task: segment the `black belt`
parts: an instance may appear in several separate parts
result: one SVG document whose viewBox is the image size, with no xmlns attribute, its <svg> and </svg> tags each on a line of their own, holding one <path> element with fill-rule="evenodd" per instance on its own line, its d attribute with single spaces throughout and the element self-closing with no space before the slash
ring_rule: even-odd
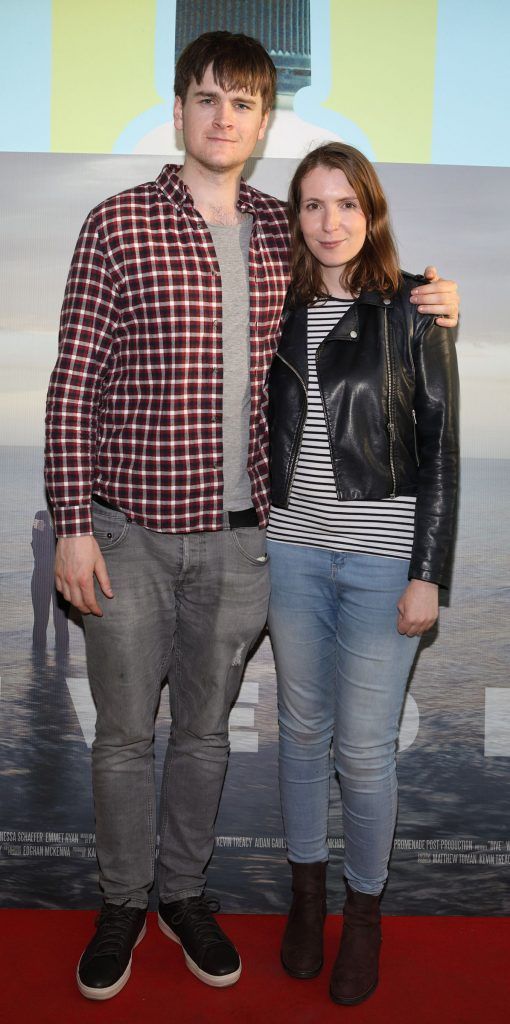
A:
<svg viewBox="0 0 510 1024">
<path fill-rule="evenodd" d="M 228 513 L 228 517 L 230 529 L 234 529 L 246 527 L 258 527 L 258 517 L 255 509 L 252 505 L 250 508 L 242 510 L 230 511 Z"/>
<path fill-rule="evenodd" d="M 110 503 L 102 497 L 96 494 L 92 494 L 92 498 L 95 503 L 105 508 L 115 511 L 121 511 L 117 507 Z"/>
<path fill-rule="evenodd" d="M 229 525 L 230 529 L 234 529 L 248 527 L 258 527 L 258 518 L 255 508 L 252 506 L 249 508 L 241 510 L 229 511 L 228 516 Z M 118 508 L 99 495 L 93 493 L 92 497 L 95 502 L 101 506 L 114 511 L 120 511 Z"/>
</svg>

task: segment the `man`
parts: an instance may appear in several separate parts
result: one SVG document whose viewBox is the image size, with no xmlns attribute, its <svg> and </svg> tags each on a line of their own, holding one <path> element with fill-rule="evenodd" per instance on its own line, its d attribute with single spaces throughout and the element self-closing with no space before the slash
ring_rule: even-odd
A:
<svg viewBox="0 0 510 1024">
<path fill-rule="evenodd" d="M 84 614 L 89 677 L 98 713 L 92 759 L 98 860 L 104 901 L 96 933 L 78 964 L 78 987 L 88 998 L 107 999 L 119 992 L 130 975 L 132 949 L 143 938 L 148 894 L 153 882 L 156 823 L 153 769 L 153 731 L 162 678 L 170 671 L 172 723 L 161 798 L 159 880 L 159 924 L 165 935 L 182 944 L 187 965 L 200 980 L 217 987 L 235 983 L 241 972 L 239 955 L 212 915 L 217 906 L 204 898 L 205 870 L 213 850 L 215 821 L 228 758 L 228 715 L 237 693 L 246 656 L 265 623 L 268 594 L 268 572 L 264 530 L 268 509 L 267 437 L 262 399 L 263 383 L 274 349 L 288 278 L 288 231 L 284 205 L 241 182 L 243 165 L 264 133 L 275 94 L 276 70 L 261 44 L 245 36 L 213 31 L 188 45 L 176 67 L 174 119 L 184 136 L 185 158 L 182 168 L 166 166 L 157 179 L 103 202 L 86 219 L 75 251 L 63 304 L 59 356 L 50 384 L 47 420 L 47 483 L 53 506 L 57 535 L 56 578 L 59 591 Z M 457 318 L 455 289 L 448 281 L 418 289 L 430 312 Z"/>
</svg>

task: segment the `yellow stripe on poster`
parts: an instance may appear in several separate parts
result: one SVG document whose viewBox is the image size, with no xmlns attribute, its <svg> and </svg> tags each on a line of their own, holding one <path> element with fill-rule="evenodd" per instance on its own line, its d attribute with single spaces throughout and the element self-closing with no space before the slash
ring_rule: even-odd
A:
<svg viewBox="0 0 510 1024">
<path fill-rule="evenodd" d="M 128 122 L 161 100 L 154 88 L 154 43 L 157 0 L 53 0 L 53 57 L 51 147 L 53 151 L 109 153 Z"/>
<path fill-rule="evenodd" d="M 330 0 L 332 90 L 324 105 L 356 123 L 372 142 L 376 161 L 428 163 L 431 159 L 437 13 L 437 0 Z"/>
</svg>

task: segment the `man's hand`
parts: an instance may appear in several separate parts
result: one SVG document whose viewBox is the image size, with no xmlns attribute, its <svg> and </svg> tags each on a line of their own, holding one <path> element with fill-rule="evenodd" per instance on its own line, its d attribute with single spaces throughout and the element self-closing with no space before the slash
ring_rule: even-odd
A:
<svg viewBox="0 0 510 1024">
<path fill-rule="evenodd" d="M 84 614 L 90 613 L 102 617 L 102 611 L 96 600 L 93 578 L 95 574 L 104 595 L 110 599 L 114 596 L 105 562 L 97 542 L 93 536 L 86 535 L 73 537 L 58 538 L 55 563 L 55 577 L 56 587 L 66 600 Z"/>
<path fill-rule="evenodd" d="M 398 611 L 397 628 L 399 633 L 411 637 L 422 634 L 432 627 L 438 618 L 438 585 L 412 578 L 397 604 Z"/>
<path fill-rule="evenodd" d="M 428 265 L 423 272 L 429 283 L 414 288 L 411 293 L 411 302 L 418 304 L 418 311 L 436 316 L 436 322 L 439 326 L 452 327 L 458 323 L 459 305 L 459 296 L 456 282 L 445 280 L 438 277 L 436 268 Z"/>
</svg>

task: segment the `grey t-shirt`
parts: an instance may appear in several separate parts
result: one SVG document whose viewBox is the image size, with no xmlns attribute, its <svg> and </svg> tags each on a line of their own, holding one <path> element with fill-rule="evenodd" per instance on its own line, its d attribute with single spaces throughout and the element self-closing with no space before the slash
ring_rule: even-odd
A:
<svg viewBox="0 0 510 1024">
<path fill-rule="evenodd" d="M 224 494 L 223 506 L 225 511 L 245 509 L 252 505 L 251 486 L 247 468 L 251 398 L 250 387 L 249 278 L 248 269 L 249 249 L 253 217 L 247 213 L 238 225 L 228 226 L 208 224 L 213 241 L 221 273 L 222 291 L 223 405 L 222 426 L 223 430 Z"/>
</svg>

